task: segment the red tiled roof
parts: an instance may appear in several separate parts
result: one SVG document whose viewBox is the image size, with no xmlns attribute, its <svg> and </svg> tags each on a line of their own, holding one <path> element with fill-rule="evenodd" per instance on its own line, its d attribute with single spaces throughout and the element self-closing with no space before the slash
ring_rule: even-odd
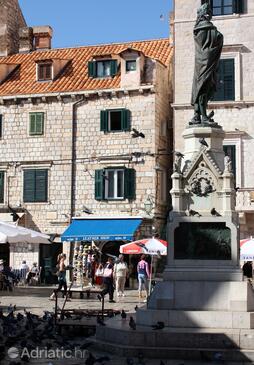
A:
<svg viewBox="0 0 254 365">
<path fill-rule="evenodd" d="M 26 54 L 17 54 L 6 57 L 0 57 L 0 63 L 11 63 L 20 64 L 20 66 L 4 83 L 0 85 L 0 96 L 12 95 L 35 94 L 61 92 L 75 91 L 116 88 L 120 87 L 120 74 L 112 78 L 100 79 L 88 77 L 88 63 L 94 56 L 98 56 L 118 54 L 122 51 L 131 48 L 143 52 L 145 56 L 158 60 L 164 65 L 168 65 L 172 52 L 172 48 L 169 43 L 169 39 L 160 39 L 158 40 L 153 40 L 116 44 L 109 44 L 94 46 L 90 46 L 75 48 L 54 49 L 43 51 L 36 51 Z M 72 60 L 67 66 L 62 74 L 54 82 L 38 82 L 36 79 L 36 61 L 44 59 L 55 59 L 55 58 Z"/>
</svg>

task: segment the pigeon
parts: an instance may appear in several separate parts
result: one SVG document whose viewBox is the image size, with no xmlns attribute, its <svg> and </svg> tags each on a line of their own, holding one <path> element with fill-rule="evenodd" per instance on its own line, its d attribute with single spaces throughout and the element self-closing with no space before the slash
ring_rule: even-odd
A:
<svg viewBox="0 0 254 365">
<path fill-rule="evenodd" d="M 94 365 L 96 362 L 96 358 L 92 355 L 93 354 L 89 352 L 89 355 L 85 362 L 85 365 Z"/>
<path fill-rule="evenodd" d="M 182 152 L 176 151 L 174 152 L 175 156 L 179 157 L 184 158 L 184 154 L 180 153 Z"/>
<path fill-rule="evenodd" d="M 132 330 L 136 330 L 136 322 L 134 320 L 132 316 L 130 316 L 129 325 L 129 326 Z"/>
<path fill-rule="evenodd" d="M 208 148 L 209 147 L 208 144 L 204 138 L 199 138 L 199 143 L 204 146 Z"/>
<path fill-rule="evenodd" d="M 84 344 L 80 345 L 80 349 L 83 350 L 84 350 L 91 346 L 92 344 L 92 342 L 85 342 Z"/>
<path fill-rule="evenodd" d="M 137 129 L 133 128 L 132 129 L 132 137 L 135 138 L 139 137 L 144 138 L 145 138 L 145 136 L 141 131 L 140 133 Z"/>
<path fill-rule="evenodd" d="M 201 217 L 201 214 L 198 212 L 191 209 L 189 212 L 189 216 L 196 216 Z"/>
<path fill-rule="evenodd" d="M 135 309 L 136 312 L 138 309 L 138 305 L 136 305 L 134 309 Z"/>
<path fill-rule="evenodd" d="M 160 321 L 158 321 L 157 324 L 152 326 L 153 329 L 155 330 L 159 330 L 164 328 L 165 326 L 164 322 Z"/>
<path fill-rule="evenodd" d="M 110 359 L 108 356 L 103 356 L 99 358 L 96 358 L 95 362 L 98 363 L 104 363 L 106 360 L 106 362 L 111 360 Z"/>
<path fill-rule="evenodd" d="M 134 365 L 134 361 L 133 358 L 126 358 L 126 364 L 129 365 Z"/>
<path fill-rule="evenodd" d="M 212 208 L 211 211 L 211 215 L 213 216 L 217 216 L 218 217 L 222 215 L 218 213 L 215 208 Z"/>
<path fill-rule="evenodd" d="M 102 325 L 100 326 L 105 326 L 105 324 L 103 320 L 100 316 L 97 316 L 97 324 Z"/>
<path fill-rule="evenodd" d="M 25 354 L 22 356 L 21 355 L 21 360 L 24 362 L 29 362 L 30 360 L 29 356 Z"/>
<path fill-rule="evenodd" d="M 216 352 L 213 356 L 214 360 L 217 361 L 223 361 L 223 357 L 222 353 L 218 352 Z"/>
<path fill-rule="evenodd" d="M 122 319 L 126 319 L 127 317 L 126 313 L 123 309 L 121 312 L 121 317 Z"/>
</svg>

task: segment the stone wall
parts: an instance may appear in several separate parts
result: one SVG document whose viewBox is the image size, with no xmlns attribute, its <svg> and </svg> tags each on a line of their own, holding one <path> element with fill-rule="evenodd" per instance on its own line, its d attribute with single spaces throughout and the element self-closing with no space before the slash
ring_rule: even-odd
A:
<svg viewBox="0 0 254 365">
<path fill-rule="evenodd" d="M 10 261 L 9 263 L 10 267 L 14 268 L 15 269 L 19 269 L 21 265 L 23 260 L 25 260 L 30 269 L 35 261 L 38 265 L 39 261 L 39 244 L 33 244 L 30 248 L 27 244 L 23 243 L 19 243 L 17 244 L 10 244 Z"/>
<path fill-rule="evenodd" d="M 0 56 L 4 56 L 9 55 L 14 53 L 18 53 L 19 47 L 19 28 L 27 26 L 23 16 L 23 15 L 19 6 L 18 0 L 0 0 L 0 10 L 1 8 L 0 17 Z"/>
<path fill-rule="evenodd" d="M 144 215 L 144 202 L 148 196 L 155 196 L 158 182 L 157 172 L 154 168 L 156 163 L 155 153 L 160 148 L 167 149 L 167 138 L 159 136 L 158 131 L 162 122 L 169 119 L 167 83 L 165 81 L 163 86 L 159 86 L 160 94 L 148 91 L 140 92 L 133 92 L 127 95 L 123 93 L 113 96 L 94 96 L 82 103 L 77 109 L 77 122 L 75 136 L 75 193 L 74 216 L 82 216 L 84 205 L 93 211 L 95 215 Z M 49 97 L 43 100 L 38 98 L 32 100 L 23 98 L 20 102 L 9 101 L 0 106 L 0 112 L 3 116 L 3 137 L 0 142 L 0 169 L 6 172 L 5 181 L 5 201 L 2 207 L 9 205 L 13 207 L 22 206 L 26 211 L 26 226 L 47 233 L 56 233 L 61 234 L 70 221 L 72 136 L 72 110 L 74 99 L 66 97 L 61 100 Z M 95 170 L 110 166 L 128 167 L 136 169 L 136 199 L 132 201 L 101 201 L 95 200 L 94 191 L 94 180 Z M 48 203 L 23 203 L 23 170 L 29 167 L 49 169 L 48 196 Z M 100 130 L 100 110 L 114 108 L 125 108 L 131 110 L 131 128 L 135 128 L 145 134 L 145 138 L 132 138 L 131 132 L 121 132 L 105 133 Z M 45 112 L 45 132 L 43 136 L 29 136 L 29 112 Z M 154 213 L 165 216 L 166 201 L 162 206 L 158 200 L 152 214 L 153 218 Z M 145 155 L 137 159 L 130 156 L 134 152 L 140 152 Z M 169 167 L 169 162 L 165 157 L 163 163 L 166 171 Z M 165 69 L 157 72 L 167 74 Z M 157 103 L 158 111 L 154 112 Z M 127 160 L 123 156 L 130 155 Z"/>
<path fill-rule="evenodd" d="M 252 153 L 254 145 L 253 139 L 254 133 L 253 115 L 254 101 L 254 92 L 253 88 L 254 76 L 254 40 L 252 34 L 248 29 L 252 29 L 254 22 L 254 3 L 250 0 L 245 1 L 245 13 L 240 15 L 216 16 L 212 20 L 219 30 L 224 36 L 224 46 L 222 54 L 222 58 L 230 57 L 235 59 L 235 91 L 236 99 L 232 102 L 216 102 L 210 103 L 210 109 L 215 109 L 215 120 L 222 125 L 226 133 L 225 143 L 229 143 L 236 144 L 237 148 L 236 165 L 237 163 L 237 174 L 236 183 L 238 187 L 245 188 L 254 188 L 254 173 L 252 167 Z M 192 0 L 187 2 L 184 0 L 177 0 L 175 3 L 175 10 L 174 33 L 175 41 L 175 81 L 174 86 L 175 92 L 174 115 L 174 128 L 175 148 L 178 150 L 183 150 L 183 140 L 181 136 L 186 125 L 194 114 L 190 104 L 193 72 L 194 68 L 194 53 L 193 30 L 196 14 L 196 10 L 200 4 L 200 0 Z M 251 228 L 247 234 L 254 234 L 253 228 Z M 244 229 L 246 234 L 246 226 Z M 242 209 L 244 212 L 244 205 Z"/>
</svg>

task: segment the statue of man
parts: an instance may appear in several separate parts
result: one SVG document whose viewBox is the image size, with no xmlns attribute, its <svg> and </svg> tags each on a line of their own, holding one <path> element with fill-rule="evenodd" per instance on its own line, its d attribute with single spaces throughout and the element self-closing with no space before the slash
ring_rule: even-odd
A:
<svg viewBox="0 0 254 365">
<path fill-rule="evenodd" d="M 216 90 L 218 66 L 223 44 L 223 36 L 211 22 L 212 12 L 209 4 L 205 3 L 197 10 L 197 18 L 194 30 L 195 54 L 195 65 L 193 82 L 191 103 L 194 107 L 195 114 L 190 123 L 191 124 L 196 124 L 213 122 L 212 118 L 214 114 L 213 110 L 208 116 L 207 113 L 207 104 L 214 94 Z"/>
</svg>

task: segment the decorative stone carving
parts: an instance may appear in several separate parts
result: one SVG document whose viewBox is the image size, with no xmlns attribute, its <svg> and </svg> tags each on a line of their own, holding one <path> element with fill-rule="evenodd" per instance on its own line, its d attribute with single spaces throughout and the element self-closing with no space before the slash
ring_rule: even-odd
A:
<svg viewBox="0 0 254 365">
<path fill-rule="evenodd" d="M 232 172 L 232 162 L 230 157 L 229 156 L 225 156 L 224 160 L 224 164 L 225 168 L 224 167 L 224 172 Z"/>
<path fill-rule="evenodd" d="M 182 160 L 184 156 L 183 154 L 179 152 L 175 152 L 174 155 L 174 172 L 181 173 L 181 168 Z"/>
<path fill-rule="evenodd" d="M 214 179 L 209 170 L 204 162 L 201 162 L 196 170 L 189 180 L 189 184 L 187 189 L 194 194 L 200 197 L 205 197 L 212 193 L 212 192 L 216 191 Z"/>
</svg>

